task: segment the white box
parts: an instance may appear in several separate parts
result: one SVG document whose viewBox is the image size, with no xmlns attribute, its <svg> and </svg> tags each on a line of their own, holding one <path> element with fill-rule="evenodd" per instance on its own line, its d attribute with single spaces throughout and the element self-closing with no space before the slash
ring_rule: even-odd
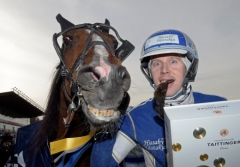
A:
<svg viewBox="0 0 240 167">
<path fill-rule="evenodd" d="M 222 167 L 221 164 L 225 167 L 236 167 L 240 166 L 240 100 L 234 100 L 230 101 L 206 103 L 187 105 L 164 107 L 165 113 L 164 117 L 165 121 L 165 129 L 166 141 L 167 155 L 168 167 L 208 167 Z M 177 151 L 180 147 L 181 145 L 181 150 Z M 204 131 L 206 132 L 204 137 Z"/>
</svg>

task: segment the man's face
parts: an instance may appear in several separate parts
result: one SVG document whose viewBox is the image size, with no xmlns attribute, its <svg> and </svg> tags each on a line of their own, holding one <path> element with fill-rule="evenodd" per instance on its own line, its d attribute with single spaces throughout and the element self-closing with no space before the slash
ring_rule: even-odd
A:
<svg viewBox="0 0 240 167">
<path fill-rule="evenodd" d="M 169 54 L 165 54 L 157 55 L 152 57 L 151 60 L 150 68 L 153 80 L 155 86 L 157 86 L 161 83 L 167 80 L 172 79 L 175 81 L 173 82 L 168 85 L 168 89 L 166 95 L 166 97 L 170 97 L 175 95 L 182 87 L 183 80 L 186 73 L 186 68 L 184 63 L 182 59 L 179 55 L 180 54 L 171 53 L 167 53 Z"/>
</svg>

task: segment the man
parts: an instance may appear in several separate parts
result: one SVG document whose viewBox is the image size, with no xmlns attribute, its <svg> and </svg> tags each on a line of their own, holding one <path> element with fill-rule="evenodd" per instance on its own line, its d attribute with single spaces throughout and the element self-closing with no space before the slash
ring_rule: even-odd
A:
<svg viewBox="0 0 240 167">
<path fill-rule="evenodd" d="M 222 101 L 227 99 L 218 96 L 210 95 L 194 92 L 192 90 L 191 84 L 195 79 L 197 73 L 198 61 L 198 56 L 196 48 L 192 40 L 185 34 L 176 30 L 164 30 L 152 34 L 145 42 L 143 46 L 140 60 L 141 62 L 141 70 L 154 89 L 160 84 L 165 82 L 168 80 L 174 80 L 168 86 L 165 99 L 165 106 L 170 106 L 190 104 L 207 102 Z M 93 148 L 92 166 L 108 166 L 113 167 L 118 165 L 137 144 L 141 146 L 144 156 L 146 166 L 163 167 L 167 167 L 165 153 L 166 153 L 165 146 L 165 140 L 164 123 L 163 119 L 158 116 L 155 110 L 156 103 L 155 99 L 149 99 L 136 107 L 126 114 L 117 135 L 116 139 L 111 139 L 95 144 Z M 124 163 L 128 166 L 134 166 L 133 162 L 125 160 Z M 105 157 L 99 157 L 99 151 L 106 153 Z M 98 153 L 98 161 L 94 160 Z"/>
</svg>

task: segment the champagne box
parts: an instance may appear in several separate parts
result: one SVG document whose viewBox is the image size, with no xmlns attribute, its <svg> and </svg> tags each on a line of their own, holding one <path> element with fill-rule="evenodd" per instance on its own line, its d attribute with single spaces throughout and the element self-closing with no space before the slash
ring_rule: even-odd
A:
<svg viewBox="0 0 240 167">
<path fill-rule="evenodd" d="M 230 100 L 232 101 L 227 101 L 206 103 L 187 105 L 164 107 L 165 113 L 164 117 L 165 123 L 165 132 L 167 155 L 167 159 L 168 167 L 235 167 L 240 166 L 240 100 Z"/>
</svg>

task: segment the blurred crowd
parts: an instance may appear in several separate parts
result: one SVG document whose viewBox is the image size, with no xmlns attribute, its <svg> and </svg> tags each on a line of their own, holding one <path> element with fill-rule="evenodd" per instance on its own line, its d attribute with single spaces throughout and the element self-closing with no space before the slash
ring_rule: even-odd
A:
<svg viewBox="0 0 240 167">
<path fill-rule="evenodd" d="M 15 134 L 8 132 L 1 131 L 0 138 L 0 167 L 4 167 L 4 166 L 8 160 L 10 156 L 14 156 L 14 144 Z M 11 159 L 13 159 L 12 157 Z"/>
</svg>

